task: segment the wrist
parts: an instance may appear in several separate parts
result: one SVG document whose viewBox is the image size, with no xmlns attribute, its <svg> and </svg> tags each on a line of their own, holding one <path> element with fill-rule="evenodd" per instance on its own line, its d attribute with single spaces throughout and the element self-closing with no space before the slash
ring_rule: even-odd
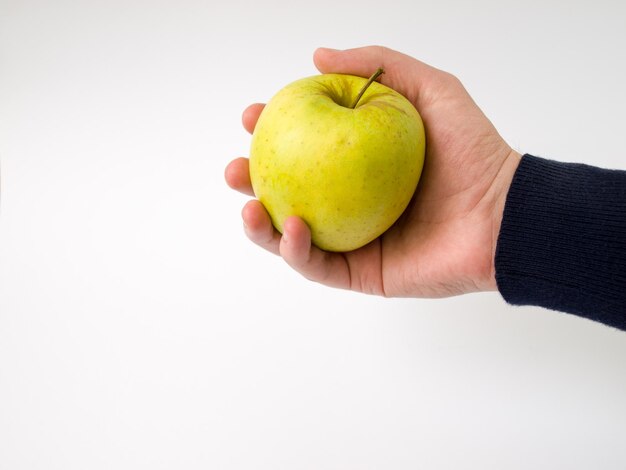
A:
<svg viewBox="0 0 626 470">
<path fill-rule="evenodd" d="M 521 160 L 522 156 L 519 152 L 511 149 L 498 172 L 492 186 L 495 195 L 492 214 L 491 225 L 491 255 L 490 260 L 491 266 L 489 278 L 487 282 L 488 290 L 498 290 L 495 275 L 495 257 L 497 242 L 501 227 L 506 199 L 513 180 L 513 178 Z"/>
</svg>

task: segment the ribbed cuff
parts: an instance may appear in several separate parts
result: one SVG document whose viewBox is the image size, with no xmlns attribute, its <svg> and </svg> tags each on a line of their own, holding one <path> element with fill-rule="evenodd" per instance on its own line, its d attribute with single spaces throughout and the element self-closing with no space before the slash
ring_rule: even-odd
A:
<svg viewBox="0 0 626 470">
<path fill-rule="evenodd" d="M 555 162 L 526 154 L 522 159 L 513 179 L 506 201 L 495 257 L 496 280 L 500 293 L 508 303 L 516 305 L 534 305 L 574 314 L 626 330 L 626 171 L 601 169 L 587 165 Z"/>
</svg>

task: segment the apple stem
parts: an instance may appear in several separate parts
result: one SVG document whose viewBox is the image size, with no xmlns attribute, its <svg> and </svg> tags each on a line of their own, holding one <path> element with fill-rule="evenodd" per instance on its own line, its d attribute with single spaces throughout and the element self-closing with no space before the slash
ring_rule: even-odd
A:
<svg viewBox="0 0 626 470">
<path fill-rule="evenodd" d="M 383 68 L 379 67 L 374 74 L 370 77 L 366 83 L 362 88 L 353 103 L 350 107 L 352 109 L 356 108 L 357 105 L 363 95 L 367 89 L 371 84 L 373 82 L 381 75 L 385 72 L 384 71 Z"/>
</svg>

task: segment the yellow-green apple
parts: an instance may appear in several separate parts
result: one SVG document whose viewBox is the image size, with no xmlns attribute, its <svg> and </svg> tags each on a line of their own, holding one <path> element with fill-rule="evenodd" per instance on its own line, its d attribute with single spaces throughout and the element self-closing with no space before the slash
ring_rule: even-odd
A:
<svg viewBox="0 0 626 470">
<path fill-rule="evenodd" d="M 423 123 L 415 107 L 401 94 L 374 80 L 383 72 L 380 68 L 370 79 L 343 74 L 323 74 L 295 81 L 278 92 L 263 109 L 253 134 L 250 155 L 250 177 L 255 194 L 267 210 L 275 227 L 282 233 L 284 219 L 293 215 L 301 217 L 310 228 L 313 244 L 328 251 L 349 251 L 365 245 L 385 232 L 405 210 L 418 184 L 424 162 L 425 138 Z"/>
</svg>

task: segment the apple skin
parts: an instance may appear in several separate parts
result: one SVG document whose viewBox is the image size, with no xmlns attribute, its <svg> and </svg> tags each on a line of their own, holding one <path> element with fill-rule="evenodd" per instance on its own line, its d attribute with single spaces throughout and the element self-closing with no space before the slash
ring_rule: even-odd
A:
<svg viewBox="0 0 626 470">
<path fill-rule="evenodd" d="M 260 115 L 252 137 L 250 156 L 250 177 L 255 195 L 267 210 L 276 229 L 282 233 L 283 221 L 292 214 L 301 217 L 310 228 L 313 244 L 327 251 L 346 252 L 362 247 L 382 234 L 399 218 L 412 198 L 422 172 L 425 149 L 425 133 L 421 118 L 414 106 L 401 94 L 377 82 L 371 83 L 353 110 L 349 107 L 368 80 L 361 77 L 337 74 L 324 74 L 298 80 L 281 89 L 268 103 Z"/>
</svg>

